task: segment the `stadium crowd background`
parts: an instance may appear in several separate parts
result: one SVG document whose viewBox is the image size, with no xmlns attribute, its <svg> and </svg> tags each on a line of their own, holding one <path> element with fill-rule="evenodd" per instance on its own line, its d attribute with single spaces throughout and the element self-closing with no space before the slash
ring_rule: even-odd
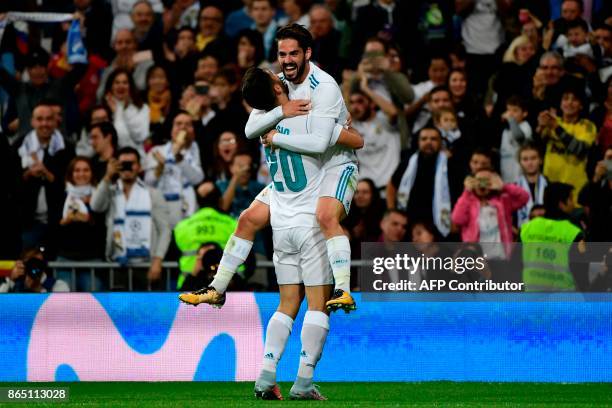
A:
<svg viewBox="0 0 612 408">
<path fill-rule="evenodd" d="M 141 279 L 154 287 L 161 277 L 161 260 L 176 260 L 191 252 L 188 269 L 200 271 L 219 257 L 219 248 L 231 233 L 240 214 L 270 180 L 259 141 L 248 141 L 243 134 L 250 109 L 241 99 L 240 81 L 247 69 L 256 66 L 277 71 L 274 36 L 277 27 L 294 22 L 308 27 L 314 38 L 312 60 L 338 80 L 352 116 L 352 125 L 364 135 L 365 148 L 359 151 L 360 178 L 350 213 L 343 223 L 352 242 L 353 259 L 360 259 L 360 242 L 416 241 L 516 242 L 521 223 L 543 212 L 544 184 L 559 181 L 574 188 L 559 189 L 559 204 L 590 241 L 610 241 L 612 222 L 612 3 L 603 1 L 447 0 L 206 1 L 184 0 L 41 0 L 1 2 L 0 82 L 2 230 L 0 259 L 45 258 L 49 260 L 89 262 L 120 259 L 113 251 L 116 216 L 109 187 L 119 175 L 124 183 L 135 182 L 156 190 L 151 195 L 152 240 L 146 239 L 148 254 L 137 258 L 151 263 Z M 41 23 L 9 19 L 9 11 L 76 13 L 88 60 L 70 64 L 67 40 L 70 21 Z M 271 231 L 260 232 L 254 247 L 257 259 L 271 259 Z M 272 289 L 273 274 L 256 284 L 240 277 L 235 289 Z M 19 261 L 0 286 L 0 290 L 14 290 L 14 281 L 25 273 Z M 114 290 L 99 273 L 95 287 Z M 76 288 L 87 290 L 91 283 L 83 275 Z M 436 213 L 448 201 L 451 211 Z"/>
</svg>

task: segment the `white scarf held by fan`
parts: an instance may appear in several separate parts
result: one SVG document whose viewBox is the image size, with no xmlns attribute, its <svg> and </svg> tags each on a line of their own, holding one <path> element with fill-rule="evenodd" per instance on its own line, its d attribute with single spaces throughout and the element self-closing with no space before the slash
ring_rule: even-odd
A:
<svg viewBox="0 0 612 408">
<path fill-rule="evenodd" d="M 150 257 L 152 222 L 151 214 L 152 206 L 151 196 L 148 190 L 141 181 L 137 181 L 133 186 L 127 201 L 123 189 L 123 183 L 119 179 L 114 197 L 115 209 L 115 216 L 113 224 L 113 247 L 112 258 L 116 261 L 122 264 L 126 264 L 132 259 L 147 259 Z"/>
<path fill-rule="evenodd" d="M 68 182 L 66 187 L 67 195 L 63 209 L 63 218 L 67 217 L 68 214 L 72 212 L 76 212 L 85 214 L 89 214 L 89 210 L 83 199 L 83 198 L 92 196 L 93 187 L 89 184 L 82 186 L 76 186 Z"/>
<path fill-rule="evenodd" d="M 436 165 L 434 184 L 434 193 L 432 205 L 433 209 L 433 217 L 434 223 L 439 231 L 443 236 L 447 236 L 450 231 L 450 218 L 451 204 L 448 180 L 447 156 L 443 153 L 438 153 Z M 399 209 L 406 210 L 417 173 L 419 152 L 412 155 L 409 161 L 408 166 L 402 177 L 398 190 L 397 200 Z"/>
<path fill-rule="evenodd" d="M 22 168 L 29 168 L 37 162 L 42 162 L 44 158 L 44 150 L 40 143 L 36 134 L 35 130 L 31 130 L 25 137 L 22 144 L 18 150 L 18 153 L 21 159 Z M 60 132 L 56 130 L 52 135 L 49 143 L 48 154 L 52 157 L 58 152 L 65 149 L 65 145 L 63 137 Z M 33 155 L 36 155 L 37 160 L 33 159 Z"/>
</svg>

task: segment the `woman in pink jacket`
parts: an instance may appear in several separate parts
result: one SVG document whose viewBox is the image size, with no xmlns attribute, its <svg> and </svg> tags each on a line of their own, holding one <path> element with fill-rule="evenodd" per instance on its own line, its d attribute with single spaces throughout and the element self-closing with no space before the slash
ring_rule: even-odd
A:
<svg viewBox="0 0 612 408">
<path fill-rule="evenodd" d="M 460 229 L 463 242 L 497 243 L 504 243 L 505 255 L 509 255 L 511 250 L 510 244 L 513 240 L 512 227 L 512 213 L 527 203 L 529 196 L 525 190 L 513 184 L 504 184 L 499 174 L 487 169 L 478 171 L 474 177 L 470 176 L 466 178 L 464 191 L 453 209 L 451 218 L 453 223 Z M 503 251 L 498 257 L 504 257 Z"/>
</svg>

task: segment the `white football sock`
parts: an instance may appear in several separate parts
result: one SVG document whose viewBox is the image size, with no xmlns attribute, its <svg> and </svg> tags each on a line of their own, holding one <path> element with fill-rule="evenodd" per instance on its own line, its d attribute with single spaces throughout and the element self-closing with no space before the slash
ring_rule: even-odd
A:
<svg viewBox="0 0 612 408">
<path fill-rule="evenodd" d="M 351 252 L 349 238 L 343 235 L 329 238 L 326 242 L 327 251 L 335 282 L 335 289 L 341 289 L 350 293 L 350 278 Z"/>
<path fill-rule="evenodd" d="M 292 330 L 293 319 L 287 315 L 277 311 L 273 315 L 270 320 L 267 327 L 264 348 L 264 354 L 262 367 L 262 371 L 257 381 L 257 385 L 265 389 L 274 385 L 276 377 L 276 369 L 279 361 L 284 351 L 287 342 Z"/>
<path fill-rule="evenodd" d="M 301 338 L 302 346 L 300 356 L 300 362 L 296 382 L 301 388 L 307 388 L 311 385 L 315 367 L 320 358 L 329 330 L 329 316 L 322 312 L 316 311 L 307 311 L 303 323 L 301 334 Z"/>
<path fill-rule="evenodd" d="M 253 245 L 252 241 L 247 240 L 237 237 L 232 234 L 225 247 L 218 269 L 210 286 L 214 287 L 219 293 L 224 293 L 238 267 L 244 263 Z"/>
</svg>

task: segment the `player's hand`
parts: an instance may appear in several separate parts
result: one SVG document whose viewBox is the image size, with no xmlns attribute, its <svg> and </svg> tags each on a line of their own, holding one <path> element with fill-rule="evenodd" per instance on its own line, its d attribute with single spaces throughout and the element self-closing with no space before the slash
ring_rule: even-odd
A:
<svg viewBox="0 0 612 408">
<path fill-rule="evenodd" d="M 277 132 L 276 129 L 272 129 L 261 137 L 261 142 L 264 146 L 265 147 L 273 148 L 273 140 L 274 136 Z"/>
<path fill-rule="evenodd" d="M 312 107 L 310 100 L 300 99 L 291 100 L 282 105 L 282 109 L 284 117 L 286 118 L 298 116 L 308 114 Z"/>
</svg>

